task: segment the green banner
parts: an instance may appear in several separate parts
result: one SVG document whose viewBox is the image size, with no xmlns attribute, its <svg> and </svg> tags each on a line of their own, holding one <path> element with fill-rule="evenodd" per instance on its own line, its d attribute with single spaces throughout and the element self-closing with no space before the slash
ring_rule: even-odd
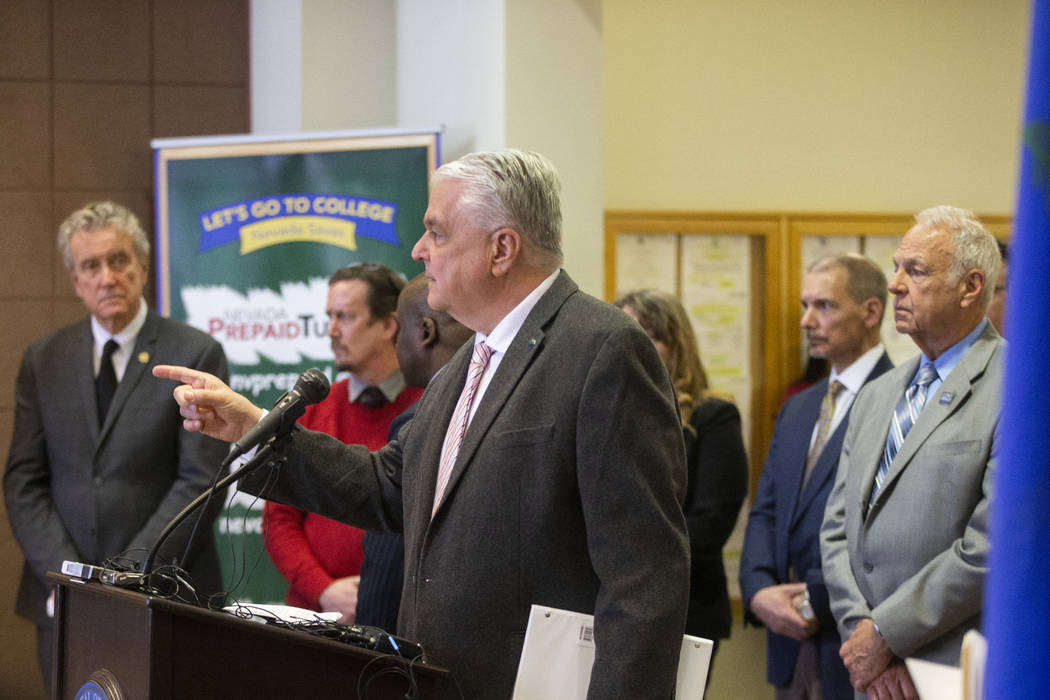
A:
<svg viewBox="0 0 1050 700">
<path fill-rule="evenodd" d="M 200 328 L 222 343 L 230 364 L 231 386 L 264 408 L 272 405 L 308 367 L 318 367 L 335 381 L 325 311 L 328 276 L 352 262 L 378 261 L 411 277 L 422 271 L 422 264 L 411 260 L 411 249 L 422 232 L 429 177 L 438 162 L 438 133 L 359 134 L 275 140 L 244 137 L 155 141 L 158 304 L 162 313 Z M 262 504 L 252 497 L 233 491 L 215 528 L 226 588 L 241 602 L 283 602 L 287 586 L 262 546 Z"/>
</svg>

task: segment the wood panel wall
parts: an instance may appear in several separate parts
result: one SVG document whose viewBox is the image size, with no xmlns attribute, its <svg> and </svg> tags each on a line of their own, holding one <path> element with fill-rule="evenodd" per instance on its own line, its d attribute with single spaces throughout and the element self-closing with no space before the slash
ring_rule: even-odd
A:
<svg viewBox="0 0 1050 700">
<path fill-rule="evenodd" d="M 153 172 L 151 138 L 248 132 L 249 125 L 249 0 L 92 0 L 3 0 L 0 5 L 0 293 L 5 331 L 0 337 L 0 454 L 6 460 L 13 420 L 13 387 L 21 355 L 30 341 L 84 315 L 55 245 L 58 224 L 73 210 L 90 201 L 111 197 L 135 210 L 147 231 L 153 231 Z M 36 666 L 35 631 L 31 625 L 13 615 L 14 600 L 22 559 L 0 502 L 0 640 L 0 697 L 36 698 L 44 696 Z M 146 296 L 152 305 L 154 284 L 151 277 Z"/>
</svg>

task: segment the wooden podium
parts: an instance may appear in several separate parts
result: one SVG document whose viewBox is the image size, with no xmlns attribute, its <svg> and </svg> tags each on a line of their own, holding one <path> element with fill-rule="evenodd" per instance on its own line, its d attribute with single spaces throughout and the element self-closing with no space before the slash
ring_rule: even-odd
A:
<svg viewBox="0 0 1050 700">
<path fill-rule="evenodd" d="M 136 592 L 51 572 L 48 577 L 56 586 L 52 697 L 63 700 L 84 697 L 96 700 L 174 700 L 218 698 L 357 698 L 358 679 L 371 680 L 366 698 L 404 698 L 409 687 L 407 679 L 386 673 L 375 676 L 375 672 L 395 664 L 408 671 L 408 660 L 293 630 L 285 629 Z M 434 697 L 451 682 L 447 670 L 418 662 L 411 667 L 419 698 Z"/>
</svg>

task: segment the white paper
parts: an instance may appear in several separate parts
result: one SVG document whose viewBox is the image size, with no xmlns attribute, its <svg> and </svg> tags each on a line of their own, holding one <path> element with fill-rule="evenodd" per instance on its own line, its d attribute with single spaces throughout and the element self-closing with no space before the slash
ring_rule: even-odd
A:
<svg viewBox="0 0 1050 700">
<path fill-rule="evenodd" d="M 820 258 L 827 256 L 849 253 L 858 253 L 860 249 L 860 236 L 840 236 L 808 235 L 801 238 L 801 254 L 800 281 L 804 279 L 806 270 L 811 264 Z"/>
<path fill-rule="evenodd" d="M 678 252 L 676 235 L 657 235 L 623 233 L 616 236 L 616 272 L 615 297 L 619 297 L 629 292 L 651 288 L 674 294 Z"/>
<path fill-rule="evenodd" d="M 320 621 L 337 622 L 342 614 L 338 612 L 319 612 L 287 605 L 273 604 L 258 604 L 231 605 L 224 607 L 225 611 L 240 617 L 257 617 L 278 620 L 288 623 L 315 622 Z"/>
<path fill-rule="evenodd" d="M 512 700 L 582 700 L 586 698 L 594 656 L 593 616 L 544 606 L 532 605 Z M 677 698 L 684 700 L 702 700 L 713 646 L 710 640 L 684 635 L 682 644 L 677 681 Z"/>
<path fill-rule="evenodd" d="M 920 700 L 962 700 L 962 674 L 960 668 L 915 658 L 907 658 L 905 663 L 919 696 Z"/>
<path fill-rule="evenodd" d="M 984 674 L 986 664 L 988 648 L 987 640 L 978 630 L 969 630 L 964 636 L 961 656 L 963 677 L 965 685 L 963 695 L 963 700 L 983 700 Z"/>
</svg>

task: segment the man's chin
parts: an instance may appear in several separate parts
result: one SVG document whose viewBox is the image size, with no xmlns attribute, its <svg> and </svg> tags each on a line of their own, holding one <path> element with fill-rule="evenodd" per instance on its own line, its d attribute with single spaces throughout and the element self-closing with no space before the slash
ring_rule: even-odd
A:
<svg viewBox="0 0 1050 700">
<path fill-rule="evenodd" d="M 100 315 L 113 315 L 129 311 L 129 304 L 123 299 L 116 298 L 104 300 L 96 306 L 96 313 Z"/>
<path fill-rule="evenodd" d="M 447 311 L 447 305 L 444 300 L 431 289 L 427 298 L 427 304 L 432 310 L 443 311 Z"/>
<path fill-rule="evenodd" d="M 115 322 L 122 318 L 129 316 L 130 311 L 126 304 L 103 303 L 96 307 L 93 314 L 98 319 L 109 322 Z"/>
</svg>

